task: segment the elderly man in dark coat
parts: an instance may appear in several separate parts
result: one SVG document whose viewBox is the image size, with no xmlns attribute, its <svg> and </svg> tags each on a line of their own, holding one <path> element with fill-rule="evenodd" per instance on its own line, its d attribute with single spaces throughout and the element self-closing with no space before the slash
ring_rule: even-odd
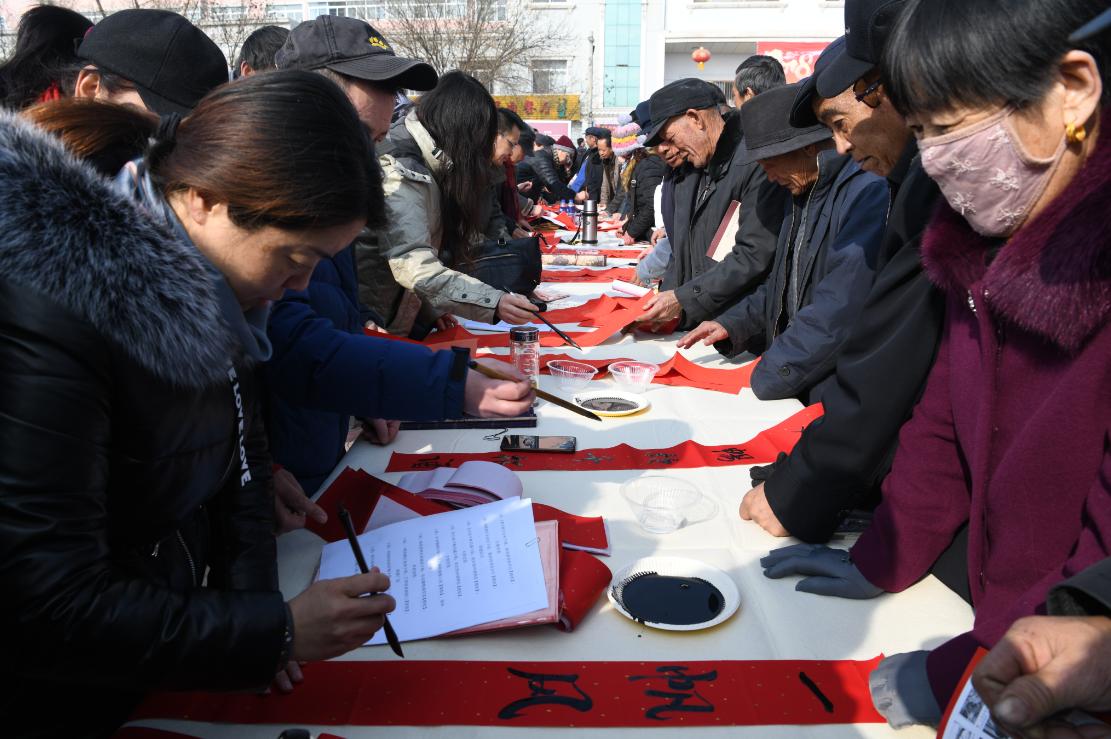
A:
<svg viewBox="0 0 1111 739">
<path fill-rule="evenodd" d="M 713 321 L 705 322 L 678 342 L 680 347 L 689 347 L 701 339 L 729 357 L 747 350 L 763 354 L 752 376 L 752 388 L 758 398 L 766 400 L 799 396 L 810 402 L 821 401 L 822 390 L 829 385 L 838 352 L 851 331 L 873 281 L 876 255 L 885 226 L 889 195 L 885 180 L 864 171 L 848 156 L 833 151 L 830 130 L 820 124 L 801 129 L 790 127 L 789 120 L 798 85 L 776 88 L 755 97 L 741 110 L 750 160 L 758 162 L 770 179 L 790 192 L 789 216 L 784 220 L 771 276 L 754 293 Z"/>
<path fill-rule="evenodd" d="M 771 269 L 788 193 L 768 181 L 761 167 L 745 157 L 744 136 L 740 113 L 734 110 L 723 114 L 724 96 L 719 88 L 702 80 L 688 78 L 669 84 L 652 95 L 650 105 L 653 128 L 646 133 L 645 146 L 655 146 L 664 159 L 684 162 L 673 179 L 674 209 L 668 233 L 673 252 L 672 264 L 662 283 L 662 291 L 647 307 L 644 322 L 664 322 L 680 318 L 680 327 L 688 329 L 721 313 L 758 288 Z M 732 247 L 719 262 L 707 254 L 734 200 L 740 204 L 736 215 L 740 222 Z"/>
</svg>

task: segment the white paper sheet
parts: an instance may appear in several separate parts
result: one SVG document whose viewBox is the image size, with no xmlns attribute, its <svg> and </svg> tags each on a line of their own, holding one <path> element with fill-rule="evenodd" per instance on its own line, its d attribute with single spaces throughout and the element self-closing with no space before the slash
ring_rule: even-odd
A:
<svg viewBox="0 0 1111 739">
<path fill-rule="evenodd" d="M 515 499 L 403 521 L 358 536 L 368 567 L 377 566 L 392 579 L 389 593 L 397 600 L 397 607 L 389 618 L 401 642 L 425 638 L 476 625 L 527 613 L 547 607 L 548 601 L 530 499 Z M 358 568 L 348 541 L 342 540 L 323 546 L 318 579 L 329 579 L 357 574 Z M 385 644 L 384 634 L 380 631 L 367 644 Z"/>
<path fill-rule="evenodd" d="M 517 324 L 510 324 L 503 321 L 496 324 L 491 324 L 457 317 L 462 327 L 470 331 L 480 331 L 498 333 L 507 333 Z M 547 332 L 552 329 L 542 323 L 530 324 L 541 332 Z"/>
</svg>

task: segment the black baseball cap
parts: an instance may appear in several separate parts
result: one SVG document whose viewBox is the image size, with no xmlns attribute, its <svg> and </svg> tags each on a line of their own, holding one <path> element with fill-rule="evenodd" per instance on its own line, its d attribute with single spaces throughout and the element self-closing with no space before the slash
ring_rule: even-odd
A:
<svg viewBox="0 0 1111 739">
<path fill-rule="evenodd" d="M 1111 9 L 1108 9 L 1083 26 L 1070 36 L 1069 41 L 1072 43 L 1079 43 L 1087 40 L 1111 28 Z"/>
<path fill-rule="evenodd" d="M 805 128 L 795 128 L 789 124 L 792 106 L 802 82 L 771 89 L 756 96 L 747 102 L 741 110 L 742 121 L 747 152 L 743 159 L 743 163 L 766 159 L 795 151 L 808 145 L 831 139 L 832 133 L 825 125 L 816 125 Z"/>
<path fill-rule="evenodd" d="M 802 128 L 810 127 L 819 123 L 813 109 L 813 102 L 817 94 L 818 79 L 845 53 L 845 45 L 846 39 L 843 35 L 831 43 L 822 53 L 816 63 L 813 75 L 802 81 L 797 94 L 791 111 L 790 124 L 795 127 Z"/>
<path fill-rule="evenodd" d="M 693 78 L 684 78 L 668 84 L 653 93 L 649 101 L 652 127 L 647 130 L 644 146 L 653 146 L 657 144 L 662 130 L 672 118 L 692 109 L 698 110 L 715 107 L 725 103 L 725 97 L 720 88 L 704 80 Z"/>
<path fill-rule="evenodd" d="M 845 0 L 845 52 L 816 81 L 817 94 L 824 98 L 832 98 L 842 93 L 881 62 L 884 49 L 895 23 L 907 4 L 908 0 Z"/>
<path fill-rule="evenodd" d="M 397 56 L 384 36 L 366 22 L 352 17 L 321 15 L 314 20 L 302 22 L 293 29 L 288 39 L 276 55 L 275 60 L 278 69 L 301 69 L 310 70 L 326 68 L 343 75 L 372 82 L 387 83 L 397 88 L 423 91 L 430 90 L 437 85 L 438 76 L 434 68 L 425 62 Z"/>
<path fill-rule="evenodd" d="M 169 11 L 152 9 L 125 9 L 111 14 L 92 27 L 77 48 L 77 57 L 133 83 L 148 109 L 160 114 L 176 113 L 186 116 L 206 94 L 229 79 L 228 65 L 224 54 L 212 40 L 183 16 Z"/>
</svg>

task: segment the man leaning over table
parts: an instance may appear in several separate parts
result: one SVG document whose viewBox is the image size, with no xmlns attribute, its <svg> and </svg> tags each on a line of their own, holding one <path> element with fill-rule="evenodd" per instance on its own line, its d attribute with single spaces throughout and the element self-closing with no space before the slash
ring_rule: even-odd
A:
<svg viewBox="0 0 1111 739">
<path fill-rule="evenodd" d="M 650 96 L 651 129 L 646 132 L 645 146 L 655 147 L 664 160 L 678 159 L 685 163 L 673 177 L 674 211 L 668 233 L 673 256 L 659 295 L 647 305 L 642 322 L 661 323 L 680 318 L 680 327 L 689 329 L 727 309 L 755 290 L 770 271 L 789 193 L 770 182 L 756 161 L 745 161 L 744 133 L 739 111 L 724 112 L 725 98 L 720 89 L 706 81 L 689 78 L 670 83 Z M 733 248 L 719 264 L 706 254 L 733 200 L 740 203 L 737 216 L 740 220 Z"/>
<path fill-rule="evenodd" d="M 315 491 L 343 456 L 351 416 L 373 420 L 366 424 L 371 441 L 388 444 L 397 434 L 397 423 L 377 419 L 433 420 L 462 417 L 463 413 L 485 416 L 518 416 L 531 406 L 533 396 L 529 384 L 494 381 L 466 368 L 466 354 L 448 351 L 434 352 L 412 344 L 364 336 L 353 250 L 350 246 L 334 257 L 319 261 L 306 291 L 288 291 L 272 309 L 267 330 L 274 354 L 264 367 L 270 403 L 268 426 L 273 457 L 284 469 L 276 493 L 279 524 L 284 531 L 302 526 L 306 514 L 323 521 L 327 514 L 308 500 L 303 491 Z M 435 85 L 437 76 L 432 67 L 420 61 L 396 57 L 383 36 L 362 20 L 336 16 L 323 16 L 296 26 L 276 58 L 278 69 L 312 69 L 335 81 L 347 94 L 374 140 L 382 140 L 389 128 L 397 89 L 427 90 Z M 512 367 L 501 364 L 501 370 L 514 375 Z"/>
<path fill-rule="evenodd" d="M 746 103 L 742 111 L 749 160 L 757 160 L 770 179 L 791 193 L 790 215 L 784 219 L 772 274 L 757 290 L 714 320 L 705 322 L 678 342 L 681 349 L 702 341 L 729 357 L 748 350 L 762 356 L 752 375 L 752 390 L 761 401 L 797 397 L 809 404 L 821 401 L 824 389 L 830 385 L 836 356 L 855 323 L 874 278 L 875 258 L 884 229 L 888 205 L 888 189 L 883 179 L 860 168 L 848 155 L 834 151 L 829 129 L 817 123 L 804 128 L 793 128 L 788 121 L 799 84 L 769 90 Z"/>
</svg>

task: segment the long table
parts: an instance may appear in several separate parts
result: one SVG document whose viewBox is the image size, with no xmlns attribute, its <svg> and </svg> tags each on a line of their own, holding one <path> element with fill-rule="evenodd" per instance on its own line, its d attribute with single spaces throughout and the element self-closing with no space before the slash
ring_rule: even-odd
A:
<svg viewBox="0 0 1111 739">
<path fill-rule="evenodd" d="M 604 516 L 608 523 L 613 555 L 603 559 L 614 573 L 636 560 L 649 555 L 673 555 L 701 560 L 730 573 L 741 594 L 741 608 L 730 620 L 710 630 L 681 633 L 654 630 L 628 620 L 615 611 L 604 596 L 572 634 L 544 626 L 465 637 L 406 643 L 407 660 L 512 661 L 669 661 L 819 659 L 870 659 L 878 655 L 934 647 L 971 626 L 972 616 L 968 606 L 931 576 L 904 592 L 862 602 L 797 593 L 794 578 L 774 582 L 764 577 L 757 561 L 770 550 L 794 542 L 772 537 L 737 515 L 741 498 L 751 487 L 747 468 L 675 469 L 666 473 L 692 482 L 719 505 L 716 517 L 661 536 L 641 530 L 618 487 L 641 471 L 597 472 L 524 472 L 525 496 L 576 514 Z M 701 389 L 652 385 L 646 394 L 652 407 L 643 414 L 596 423 L 541 401 L 538 405 L 539 428 L 519 432 L 577 436 L 579 449 L 629 444 L 641 448 L 664 448 L 688 440 L 711 444 L 742 442 L 791 416 L 803 407 L 795 400 L 761 402 L 746 388 L 736 396 Z M 405 431 L 388 449 L 357 441 L 324 486 L 349 465 L 395 483 L 401 474 L 383 472 L 391 453 L 494 451 L 498 442 L 483 440 L 491 431 L 456 431 Z M 652 737 L 686 737 L 692 730 L 705 737 L 882 737 L 895 735 L 885 724 L 830 726 L 658 727 Z M 581 729 L 464 726 L 424 727 L 309 727 L 313 733 L 326 732 L 345 737 L 465 737 L 562 736 Z M 323 541 L 301 530 L 279 538 L 280 585 L 288 599 L 311 583 Z M 617 335 L 585 354 L 589 357 L 627 357 L 659 363 L 673 356 L 679 336 L 634 335 Z M 147 725 L 199 736 L 274 739 L 285 726 L 206 724 L 176 721 L 143 721 Z M 752 359 L 724 360 L 712 348 L 699 346 L 683 352 L 690 360 L 713 367 L 730 367 Z M 545 287 L 584 300 L 604 293 L 608 285 L 562 283 Z M 397 660 L 386 646 L 356 649 L 340 660 Z M 592 735 L 629 736 L 639 729 L 591 729 Z M 918 727 L 897 733 L 900 738 L 924 739 L 933 733 Z M 541 386 L 559 393 L 553 378 L 543 375 Z M 602 390 L 612 383 L 607 378 L 591 384 Z M 601 247 L 613 247 L 613 238 L 603 235 Z M 430 706 L 451 696 L 430 696 Z"/>
</svg>

